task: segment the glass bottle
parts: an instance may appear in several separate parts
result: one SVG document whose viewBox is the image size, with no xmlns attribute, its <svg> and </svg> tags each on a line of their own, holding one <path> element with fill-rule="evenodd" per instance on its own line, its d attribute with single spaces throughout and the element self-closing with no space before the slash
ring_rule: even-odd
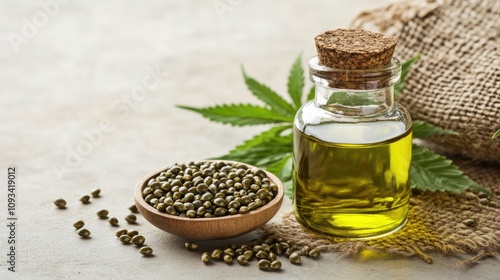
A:
<svg viewBox="0 0 500 280">
<path fill-rule="evenodd" d="M 411 161 L 412 138 L 411 119 L 407 111 L 400 105 L 394 102 L 394 85 L 399 81 L 401 74 L 401 63 L 393 57 L 390 63 L 380 68 L 361 70 L 349 70 L 333 68 L 320 64 L 316 56 L 309 61 L 310 78 L 315 84 L 315 98 L 302 106 L 296 114 L 294 122 L 294 181 L 293 208 L 297 220 L 307 228 L 324 235 L 354 238 L 366 238 L 380 236 L 397 230 L 405 224 L 409 210 L 410 184 L 409 174 Z"/>
</svg>

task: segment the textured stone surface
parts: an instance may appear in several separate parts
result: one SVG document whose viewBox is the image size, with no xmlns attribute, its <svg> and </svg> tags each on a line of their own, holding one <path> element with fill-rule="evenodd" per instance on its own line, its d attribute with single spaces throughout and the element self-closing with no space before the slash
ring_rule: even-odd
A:
<svg viewBox="0 0 500 280">
<path fill-rule="evenodd" d="M 415 259 L 375 257 L 367 253 L 358 258 L 342 259 L 334 254 L 324 254 L 319 261 L 305 261 L 301 267 L 284 262 L 282 273 L 265 273 L 252 266 L 202 265 L 199 253 L 186 251 L 183 247 L 185 240 L 156 229 L 139 216 L 137 225 L 128 225 L 123 219 L 133 201 L 133 187 L 145 175 L 172 163 L 218 156 L 259 131 L 262 127 L 234 128 L 210 123 L 197 115 L 175 108 L 176 104 L 203 106 L 224 102 L 256 102 L 243 83 L 239 66 L 243 63 L 248 73 L 280 92 L 285 92 L 288 71 L 294 59 L 301 52 L 304 61 L 315 54 L 314 36 L 326 30 L 343 27 L 362 9 L 379 6 L 390 1 L 353 0 L 348 2 L 318 1 L 314 3 L 303 1 L 153 1 L 72 1 L 49 8 L 50 15 L 35 1 L 8 1 L 0 2 L 0 78 L 0 122 L 1 162 L 4 186 L 0 191 L 0 217 L 6 224 L 6 167 L 14 163 L 18 168 L 18 185 L 17 273 L 7 272 L 7 226 L 0 227 L 0 252 L 4 257 L 0 265 L 0 279 L 162 279 L 194 279 L 201 274 L 206 279 L 225 279 L 229 272 L 244 278 L 272 277 L 276 279 L 329 279 L 333 276 L 338 279 L 491 279 L 499 274 L 497 259 L 489 259 L 477 266 L 469 268 L 455 268 L 456 260 L 437 256 L 432 266 Z M 122 227 L 138 230 L 154 250 L 154 258 L 143 258 L 135 247 L 122 245 L 113 234 L 117 229 L 94 214 L 104 208 L 119 219 Z M 92 233 L 90 240 L 79 238 L 71 224 L 81 218 Z M 101 197 L 84 206 L 78 199 L 95 188 L 102 188 Z M 59 210 L 50 201 L 63 196 L 68 202 L 67 210 Z M 201 242 L 202 248 L 212 248 L 227 241 Z M 18 40 L 17 53 L 9 41 L 14 37 Z M 290 201 L 286 200 L 282 209 L 290 209 Z M 234 240 L 246 240 L 255 234 L 250 234 Z M 167 73 L 153 76 L 152 71 Z M 37 26 L 29 28 L 34 19 Z"/>
</svg>

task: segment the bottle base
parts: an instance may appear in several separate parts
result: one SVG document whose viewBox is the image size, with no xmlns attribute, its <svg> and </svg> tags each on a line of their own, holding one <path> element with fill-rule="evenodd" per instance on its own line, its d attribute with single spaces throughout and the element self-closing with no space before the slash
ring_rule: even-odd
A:
<svg viewBox="0 0 500 280">
<path fill-rule="evenodd" d="M 305 228 L 314 232 L 315 233 L 328 238 L 336 237 L 341 238 L 347 238 L 353 240 L 362 240 L 378 238 L 389 235 L 399 230 L 404 227 L 408 220 L 407 213 L 396 220 L 392 219 L 390 223 L 381 223 L 381 221 L 386 220 L 387 222 L 387 216 L 382 214 L 366 214 L 352 213 L 330 214 L 328 219 L 324 219 L 320 222 L 302 218 L 295 210 L 295 216 L 298 222 L 302 224 Z"/>
</svg>

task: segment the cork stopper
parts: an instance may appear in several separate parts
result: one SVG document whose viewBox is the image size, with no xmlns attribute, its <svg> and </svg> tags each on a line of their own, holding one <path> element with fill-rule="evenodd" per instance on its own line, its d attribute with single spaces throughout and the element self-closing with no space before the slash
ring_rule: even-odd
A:
<svg viewBox="0 0 500 280">
<path fill-rule="evenodd" d="M 339 29 L 327 31 L 315 37 L 316 46 L 318 59 L 321 64 L 334 68 L 346 69 L 350 70 L 359 69 L 371 69 L 381 67 L 390 63 L 397 41 L 396 39 L 382 34 L 362 30 L 348 29 Z"/>
</svg>

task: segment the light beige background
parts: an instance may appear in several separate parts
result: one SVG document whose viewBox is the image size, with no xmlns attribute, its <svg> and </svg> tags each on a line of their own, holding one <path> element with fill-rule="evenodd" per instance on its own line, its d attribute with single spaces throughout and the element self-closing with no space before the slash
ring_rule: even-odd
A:
<svg viewBox="0 0 500 280">
<path fill-rule="evenodd" d="M 319 261 L 306 260 L 301 267 L 285 263 L 280 273 L 264 273 L 254 267 L 228 266 L 222 263 L 206 266 L 201 263 L 200 254 L 183 250 L 184 239 L 159 231 L 139 216 L 139 226 L 128 226 L 140 230 L 155 251 L 155 258 L 143 258 L 134 247 L 121 245 L 113 234 L 116 229 L 97 219 L 94 212 L 106 207 L 112 215 L 121 218 L 127 214 L 135 184 L 144 175 L 173 163 L 218 156 L 260 131 L 263 127 L 235 128 L 211 123 L 195 114 L 175 108 L 176 104 L 199 106 L 236 102 L 258 102 L 244 86 L 239 65 L 244 65 L 249 74 L 281 93 L 285 93 L 288 71 L 295 58 L 302 53 L 303 66 L 314 53 L 313 37 L 324 30 L 347 26 L 352 18 L 362 10 L 386 4 L 390 0 L 310 1 L 286 0 L 154 1 L 95 1 L 57 0 L 34 1 L 5 0 L 0 3 L 0 128 L 1 160 L 0 218 L 6 225 L 7 213 L 6 169 L 10 165 L 17 166 L 17 261 L 15 274 L 7 271 L 7 227 L 0 228 L 0 279 L 197 279 L 225 279 L 232 277 L 251 279 L 266 277 L 282 279 L 492 279 L 500 273 L 497 259 L 489 259 L 474 267 L 455 267 L 460 258 L 436 256 L 434 264 L 428 265 L 416 258 L 341 258 L 335 254 L 324 255 Z M 92 233 L 90 241 L 78 238 L 71 225 L 77 219 L 84 219 Z M 97 187 L 102 189 L 103 197 L 86 206 L 80 204 L 77 198 Z M 63 196 L 69 203 L 68 210 L 56 210 L 51 200 Z M 157 79 L 149 80 L 151 71 L 163 72 Z M 290 201 L 286 200 L 282 210 L 290 210 Z M 203 242 L 203 248 L 213 248 L 214 244 Z M 236 240 L 249 240 L 251 233 Z"/>
</svg>

